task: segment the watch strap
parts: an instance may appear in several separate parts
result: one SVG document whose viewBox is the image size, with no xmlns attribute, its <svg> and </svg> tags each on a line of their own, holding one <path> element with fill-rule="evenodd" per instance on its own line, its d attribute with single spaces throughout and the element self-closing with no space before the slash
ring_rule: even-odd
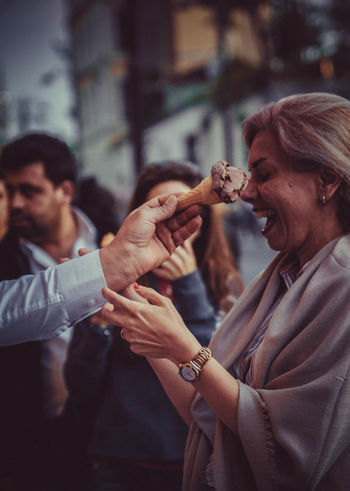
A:
<svg viewBox="0 0 350 491">
<path fill-rule="evenodd" d="M 212 355 L 211 350 L 207 347 L 202 347 L 199 351 L 193 358 L 193 359 L 187 362 L 183 362 L 178 365 L 179 366 L 180 374 L 181 376 L 181 369 L 185 367 L 191 367 L 195 375 L 194 381 L 198 380 L 202 369 L 211 357 Z"/>
</svg>

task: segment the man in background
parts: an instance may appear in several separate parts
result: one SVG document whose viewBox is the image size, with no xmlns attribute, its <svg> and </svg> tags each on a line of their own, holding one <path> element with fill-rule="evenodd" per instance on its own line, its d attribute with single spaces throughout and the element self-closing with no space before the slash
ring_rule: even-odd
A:
<svg viewBox="0 0 350 491">
<path fill-rule="evenodd" d="M 43 134 L 29 134 L 5 145 L 0 158 L 0 169 L 4 176 L 9 198 L 10 215 L 9 230 L 0 245 L 0 280 L 13 279 L 28 273 L 35 273 L 56 264 L 59 259 L 76 257 L 79 248 L 97 249 L 97 232 L 91 221 L 79 209 L 72 207 L 76 177 L 76 166 L 74 157 L 66 144 L 55 137 Z M 11 489 L 18 491 L 32 490 L 41 491 L 61 490 L 68 454 L 67 426 L 68 416 L 64 411 L 67 393 L 63 377 L 63 368 L 72 330 L 68 330 L 53 339 L 0 348 L 0 382 L 1 396 L 0 415 L 1 439 L 0 446 L 1 472 L 9 481 Z"/>
</svg>

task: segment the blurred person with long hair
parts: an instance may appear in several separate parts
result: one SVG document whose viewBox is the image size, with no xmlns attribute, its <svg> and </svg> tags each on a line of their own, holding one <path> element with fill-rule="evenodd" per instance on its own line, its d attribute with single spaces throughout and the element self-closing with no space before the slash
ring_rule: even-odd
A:
<svg viewBox="0 0 350 491">
<path fill-rule="evenodd" d="M 92 490 L 99 491 L 106 489 L 125 490 L 176 491 L 181 488 L 183 460 L 188 429 L 173 407 L 146 359 L 131 352 L 127 343 L 120 337 L 120 327 L 99 324 L 95 317 L 90 326 L 76 326 L 65 369 L 71 403 L 76 407 L 81 420 L 82 427 L 87 434 L 86 442 L 92 470 Z M 213 207 L 205 206 L 202 215 L 202 226 L 199 232 L 182 246 L 178 247 L 168 260 L 138 280 L 143 284 L 151 286 L 172 301 L 180 313 L 186 320 L 190 330 L 200 343 L 207 344 L 216 328 L 217 316 L 228 310 L 241 291 L 242 287 L 224 232 L 220 213 Z M 186 192 L 199 183 L 202 177 L 194 163 L 166 161 L 148 165 L 140 176 L 129 206 L 129 213 L 143 203 L 161 194 Z"/>
</svg>

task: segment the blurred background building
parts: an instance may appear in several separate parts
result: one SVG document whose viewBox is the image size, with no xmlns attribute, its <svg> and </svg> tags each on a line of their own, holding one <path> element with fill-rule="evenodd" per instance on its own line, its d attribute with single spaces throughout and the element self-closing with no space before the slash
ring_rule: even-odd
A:
<svg viewBox="0 0 350 491">
<path fill-rule="evenodd" d="M 77 155 L 82 176 L 94 176 L 115 194 L 122 217 L 138 174 L 147 162 L 165 159 L 189 159 L 198 164 L 204 174 L 208 174 L 213 162 L 223 159 L 245 168 L 247 154 L 240 135 L 240 123 L 244 117 L 264 103 L 290 93 L 320 90 L 333 92 L 350 97 L 350 2 L 346 0 L 34 0 L 14 0 L 11 4 L 0 1 L 1 18 L 9 17 L 12 8 L 11 26 L 0 27 L 0 41 L 7 51 L 7 61 L 21 65 L 26 90 L 14 92 L 14 87 L 8 85 L 7 66 L 0 54 L 0 144 L 20 133 L 36 129 L 54 132 L 68 141 Z M 23 51 L 45 32 L 50 40 L 51 58 L 43 56 L 40 64 L 36 57 L 40 47 L 25 57 Z M 240 226 L 242 256 L 255 247 L 258 235 L 250 234 Z M 68 105 L 65 123 L 59 124 L 58 110 L 53 114 L 52 107 L 62 105 Z M 39 85 L 30 92 L 28 80 L 34 71 Z M 48 95 L 63 80 L 65 84 L 59 95 Z M 259 246 L 260 256 L 267 261 L 271 255 Z M 238 205 L 234 211 L 236 218 L 244 215 Z M 18 37 L 10 37 L 17 28 L 19 32 Z M 243 219 L 234 222 L 237 230 Z M 20 76 L 10 82 L 15 86 Z"/>
<path fill-rule="evenodd" d="M 137 174 L 146 162 L 172 158 L 184 158 L 194 161 L 207 173 L 214 161 L 222 158 L 233 161 L 234 120 L 236 115 L 222 90 L 227 90 L 220 79 L 227 65 L 234 60 L 238 68 L 258 72 L 264 64 L 263 51 L 250 16 L 246 10 L 234 9 L 226 2 L 224 13 L 216 11 L 216 2 L 160 0 L 104 1 L 72 0 L 67 2 L 71 36 L 75 86 L 77 93 L 77 111 L 80 131 L 79 150 L 84 172 L 96 172 L 96 166 L 106 185 L 113 185 L 120 201 L 128 198 Z M 267 18 L 266 6 L 262 5 L 257 14 L 262 27 Z"/>
<path fill-rule="evenodd" d="M 137 174 L 148 161 L 173 158 L 186 158 L 195 162 L 207 173 L 213 161 L 223 158 L 244 166 L 246 157 L 239 134 L 239 122 L 258 104 L 296 90 L 335 90 L 346 93 L 346 82 L 340 83 L 349 68 L 341 68 L 349 35 L 345 20 L 350 14 L 348 2 L 339 0 L 318 2 L 296 0 L 274 1 L 244 0 L 149 0 L 66 0 L 70 32 L 79 134 L 79 153 L 84 173 L 98 172 L 107 186 L 113 186 L 121 202 L 127 200 Z M 342 21 L 344 34 L 338 27 Z"/>
</svg>

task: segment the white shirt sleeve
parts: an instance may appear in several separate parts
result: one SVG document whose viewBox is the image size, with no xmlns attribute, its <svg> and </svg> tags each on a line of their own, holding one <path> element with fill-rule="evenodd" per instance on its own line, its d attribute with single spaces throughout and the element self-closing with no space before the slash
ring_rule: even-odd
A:
<svg viewBox="0 0 350 491">
<path fill-rule="evenodd" d="M 28 341 L 47 339 L 59 335 L 62 331 L 97 311 L 105 302 L 101 292 L 102 288 L 107 286 L 103 273 L 99 257 L 99 251 L 97 250 L 79 258 L 70 260 L 63 264 L 52 267 L 33 275 L 26 275 L 14 280 L 0 281 L 0 346 L 22 343 Z"/>
</svg>

